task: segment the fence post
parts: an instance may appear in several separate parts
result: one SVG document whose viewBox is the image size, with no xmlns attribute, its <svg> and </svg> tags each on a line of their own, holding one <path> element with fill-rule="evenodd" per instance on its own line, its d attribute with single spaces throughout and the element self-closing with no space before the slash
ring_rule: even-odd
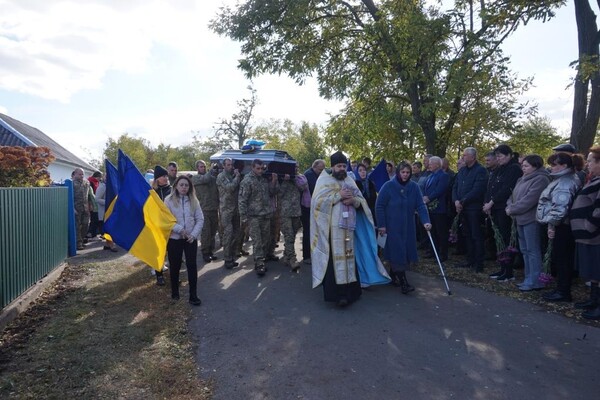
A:
<svg viewBox="0 0 600 400">
<path fill-rule="evenodd" d="M 64 184 L 68 189 L 68 213 L 67 211 L 68 219 L 68 256 L 71 257 L 75 256 L 77 251 L 76 244 L 76 230 L 75 223 L 74 204 L 74 200 L 73 183 L 71 179 L 65 179 Z"/>
</svg>

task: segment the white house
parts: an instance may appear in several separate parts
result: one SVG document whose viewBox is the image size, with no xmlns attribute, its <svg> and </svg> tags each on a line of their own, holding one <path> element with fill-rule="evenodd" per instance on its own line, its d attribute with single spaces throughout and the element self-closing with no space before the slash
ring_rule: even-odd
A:
<svg viewBox="0 0 600 400">
<path fill-rule="evenodd" d="M 0 146 L 43 146 L 48 147 L 55 158 L 54 162 L 50 164 L 48 171 L 53 182 L 62 183 L 65 179 L 70 178 L 73 170 L 78 167 L 83 169 L 86 177 L 91 175 L 96 169 L 67 150 L 48 136 L 39 130 L 26 124 L 0 113 Z"/>
</svg>

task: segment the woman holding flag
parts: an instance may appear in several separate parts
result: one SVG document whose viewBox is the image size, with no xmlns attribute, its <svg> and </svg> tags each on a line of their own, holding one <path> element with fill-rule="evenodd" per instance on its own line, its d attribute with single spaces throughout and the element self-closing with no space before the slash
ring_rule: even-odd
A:
<svg viewBox="0 0 600 400">
<path fill-rule="evenodd" d="M 195 194 L 191 179 L 186 176 L 179 176 L 174 183 L 172 193 L 165 200 L 165 204 L 176 219 L 176 223 L 170 235 L 167 247 L 168 257 L 170 265 L 170 271 L 172 299 L 179 300 L 179 274 L 182 262 L 182 257 L 185 252 L 189 286 L 189 302 L 193 305 L 200 305 L 201 301 L 197 295 L 197 242 L 204 223 L 204 217 L 199 203 Z"/>
</svg>

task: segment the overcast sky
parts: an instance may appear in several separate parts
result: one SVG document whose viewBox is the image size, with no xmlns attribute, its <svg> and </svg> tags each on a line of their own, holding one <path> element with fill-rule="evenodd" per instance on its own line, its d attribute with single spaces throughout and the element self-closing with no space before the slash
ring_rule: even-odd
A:
<svg viewBox="0 0 600 400">
<path fill-rule="evenodd" d="M 82 158 L 99 157 L 108 137 L 115 138 L 125 132 L 145 138 L 155 145 L 161 142 L 176 145 L 190 143 L 193 130 L 209 135 L 216 120 L 234 113 L 238 100 L 248 96 L 248 82 L 236 67 L 240 54 L 238 45 L 209 31 L 207 25 L 223 2 L 202 0 L 88 0 L 84 1 L 0 0 L 0 112 L 40 129 Z M 538 103 L 540 114 L 548 116 L 561 133 L 568 134 L 572 105 L 572 92 L 565 89 L 574 73 L 567 65 L 577 57 L 575 20 L 573 6 L 569 5 L 558 12 L 557 18 L 545 24 L 533 23 L 520 29 L 503 47 L 512 58 L 512 69 L 523 77 L 534 76 L 536 86 L 525 97 Z M 259 104 L 255 114 L 257 121 L 288 118 L 296 122 L 303 120 L 320 124 L 326 122 L 329 113 L 337 113 L 341 104 L 319 99 L 316 83 L 310 81 L 301 88 L 287 77 L 264 76 L 255 80 Z"/>
</svg>

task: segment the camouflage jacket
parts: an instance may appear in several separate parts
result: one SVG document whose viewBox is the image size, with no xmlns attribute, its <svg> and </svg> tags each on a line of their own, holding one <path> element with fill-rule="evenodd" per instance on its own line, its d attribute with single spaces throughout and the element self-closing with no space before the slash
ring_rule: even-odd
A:
<svg viewBox="0 0 600 400">
<path fill-rule="evenodd" d="M 237 210 L 238 206 L 238 201 L 240 182 L 240 177 L 224 171 L 218 175 L 216 182 L 218 189 L 221 210 Z"/>
<path fill-rule="evenodd" d="M 76 211 L 91 211 L 88 207 L 90 201 L 93 205 L 95 203 L 95 199 L 93 195 L 89 181 L 84 179 L 83 181 L 73 180 L 74 202 L 74 207 Z"/>
<path fill-rule="evenodd" d="M 208 172 L 202 175 L 198 174 L 193 176 L 192 179 L 196 195 L 201 205 L 202 211 L 215 211 L 219 209 L 219 193 L 216 182 L 216 177 Z"/>
<path fill-rule="evenodd" d="M 271 203 L 271 197 L 275 196 L 278 191 L 278 187 L 277 183 L 272 184 L 267 178 L 255 175 L 253 170 L 245 176 L 240 185 L 239 200 L 239 212 L 242 219 L 254 216 L 268 216 L 272 215 L 273 211 Z"/>
<path fill-rule="evenodd" d="M 280 185 L 280 188 L 278 204 L 282 217 L 301 217 L 301 195 L 305 187 L 299 185 L 293 180 L 283 180 Z"/>
</svg>

